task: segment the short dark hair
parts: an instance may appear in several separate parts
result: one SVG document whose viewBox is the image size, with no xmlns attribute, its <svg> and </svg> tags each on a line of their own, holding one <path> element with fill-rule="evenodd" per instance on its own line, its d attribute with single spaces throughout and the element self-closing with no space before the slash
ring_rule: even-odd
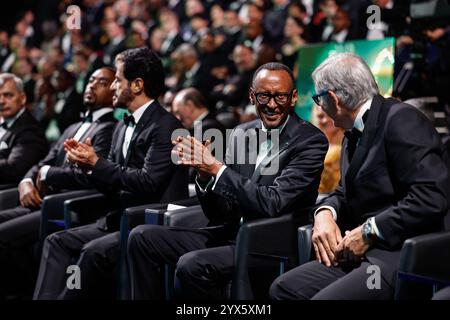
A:
<svg viewBox="0 0 450 320">
<path fill-rule="evenodd" d="M 291 79 L 293 87 L 295 87 L 295 78 L 291 69 L 285 65 L 277 62 L 271 62 L 262 65 L 256 70 L 253 76 L 252 83 L 252 87 L 254 87 L 254 83 L 257 76 L 262 70 L 269 70 L 273 71 L 278 70 L 284 71 L 288 74 Z"/>
<path fill-rule="evenodd" d="M 147 47 L 143 47 L 141 48 L 135 48 L 126 50 L 120 53 L 116 58 L 116 62 L 123 62 L 124 66 L 123 70 L 124 76 L 128 81 L 132 81 L 138 78 L 144 79 L 144 91 L 147 96 L 156 99 L 164 92 L 164 80 L 165 78 L 164 71 L 161 60 L 155 52 Z"/>
</svg>

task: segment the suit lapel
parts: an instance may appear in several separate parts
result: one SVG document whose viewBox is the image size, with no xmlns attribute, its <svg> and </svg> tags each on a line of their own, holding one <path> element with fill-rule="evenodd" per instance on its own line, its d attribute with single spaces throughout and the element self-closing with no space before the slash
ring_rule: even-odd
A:
<svg viewBox="0 0 450 320">
<path fill-rule="evenodd" d="M 260 178 L 265 169 L 271 164 L 273 165 L 273 161 L 278 159 L 278 162 L 282 154 L 286 149 L 289 145 L 293 135 L 292 131 L 296 125 L 302 125 L 300 124 L 296 124 L 295 117 L 291 115 L 288 122 L 283 130 L 280 134 L 279 143 L 277 148 L 272 147 L 269 155 L 265 157 L 254 171 L 251 177 L 252 182 L 257 182 Z"/>
<path fill-rule="evenodd" d="M 122 148 L 124 141 L 125 136 L 126 126 L 123 121 L 119 124 L 120 126 L 120 128 L 118 130 L 117 144 L 115 145 L 117 146 L 115 150 L 115 159 L 114 159 L 116 163 L 123 164 L 123 157 Z"/>
<path fill-rule="evenodd" d="M 58 154 L 57 152 L 57 157 L 55 163 L 56 166 L 61 166 L 64 164 L 66 157 L 66 153 L 64 149 L 64 141 L 68 138 L 73 138 L 78 130 L 82 125 L 82 122 L 80 122 L 80 123 L 72 128 L 74 129 L 70 131 L 63 140 L 59 147 Z"/>
<path fill-rule="evenodd" d="M 126 166 L 130 158 L 134 145 L 136 139 L 140 134 L 144 128 L 148 127 L 148 123 L 150 120 L 155 110 L 159 105 L 158 103 L 154 101 L 149 105 L 136 125 L 135 129 L 133 132 L 132 138 L 131 138 L 124 164 Z M 123 144 L 123 139 L 122 142 Z"/>
<path fill-rule="evenodd" d="M 345 179 L 347 187 L 347 191 L 351 189 L 351 185 L 358 172 L 361 167 L 368 152 L 372 144 L 376 131 L 378 127 L 378 120 L 380 112 L 384 99 L 380 96 L 374 96 L 366 124 L 365 124 L 363 133 L 353 156 L 352 160 L 349 164 L 348 169 L 345 175 Z M 348 155 L 347 150 L 345 153 L 348 162 Z M 346 145 L 348 141 L 347 140 L 344 147 L 346 151 Z"/>
<path fill-rule="evenodd" d="M 257 155 L 257 151 L 252 149 L 257 146 L 254 145 L 255 142 L 258 143 L 257 136 L 257 129 L 261 129 L 261 124 L 259 120 L 254 128 L 249 129 L 248 134 L 245 135 L 245 153 L 244 164 L 239 165 L 239 171 L 244 177 L 249 178 L 251 177 L 254 171 Z M 236 154 L 234 159 L 236 162 L 239 158 L 239 154 Z M 239 146 L 233 150 L 240 150 Z"/>
</svg>

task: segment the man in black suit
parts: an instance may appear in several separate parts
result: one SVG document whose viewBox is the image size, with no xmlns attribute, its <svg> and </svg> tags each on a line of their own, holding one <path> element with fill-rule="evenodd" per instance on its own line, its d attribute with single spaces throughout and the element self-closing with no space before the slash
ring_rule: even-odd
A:
<svg viewBox="0 0 450 320">
<path fill-rule="evenodd" d="M 290 69 L 280 63 L 269 63 L 260 67 L 255 73 L 249 98 L 256 106 L 260 119 L 241 125 L 234 130 L 229 140 L 225 164 L 213 157 L 207 147 L 193 137 L 178 137 L 175 142 L 174 153 L 180 157 L 179 164 L 196 167 L 199 173 L 197 177 L 197 191 L 204 213 L 209 220 L 209 226 L 202 229 L 188 229 L 146 225 L 135 228 L 130 235 L 128 256 L 132 281 L 132 298 L 137 299 L 162 299 L 159 270 L 163 264 L 175 265 L 179 292 L 184 299 L 224 299 L 226 285 L 231 278 L 234 261 L 234 243 L 241 221 L 273 217 L 303 211 L 315 204 L 324 158 L 328 145 L 325 136 L 314 126 L 298 117 L 293 111 L 297 98 L 293 75 Z"/>
<path fill-rule="evenodd" d="M 69 127 L 51 149 L 45 158 L 31 168 L 20 183 L 19 188 L 21 206 L 11 209 L 0 211 L 0 257 L 1 261 L 0 274 L 8 276 L 0 280 L 0 288 L 11 293 L 11 288 L 18 289 L 15 294 L 26 294 L 23 287 L 19 283 L 28 286 L 35 281 L 33 274 L 34 270 L 31 266 L 34 262 L 32 256 L 27 254 L 32 245 L 37 241 L 40 223 L 42 198 L 45 193 L 58 193 L 65 190 L 74 189 L 83 189 L 92 188 L 91 184 L 78 167 L 73 166 L 67 161 L 64 146 L 64 140 L 71 138 L 81 141 L 88 137 L 92 137 L 93 148 L 100 154 L 106 157 L 110 147 L 113 128 L 115 124 L 112 105 L 112 94 L 109 89 L 114 77 L 114 70 L 109 68 L 102 68 L 93 73 L 86 88 L 84 96 L 84 103 L 88 109 L 84 121 L 76 123 Z M 9 269 L 11 272 L 2 272 Z"/>
<path fill-rule="evenodd" d="M 171 160 L 171 136 L 173 131 L 182 128 L 181 123 L 155 100 L 162 94 L 164 86 L 164 74 L 161 61 L 153 51 L 145 47 L 125 51 L 116 58 L 116 77 L 111 87 L 114 92 L 113 101 L 114 106 L 126 106 L 131 114 L 118 124 L 113 133 L 112 144 L 108 158 L 100 157 L 91 146 L 91 142 L 81 143 L 71 140 L 65 142 L 69 160 L 84 168 L 86 176 L 95 187 L 108 196 L 109 201 L 117 208 L 95 223 L 56 233 L 47 237 L 44 245 L 40 269 L 34 296 L 35 299 L 72 299 L 92 297 L 111 298 L 115 296 L 115 280 L 114 274 L 119 252 L 119 224 L 121 214 L 125 208 L 160 201 L 170 186 L 174 186 L 169 192 L 187 197 L 187 169 L 185 181 L 172 181 L 178 169 Z M 75 261 L 82 271 L 81 290 L 66 288 L 66 268 Z"/>
<path fill-rule="evenodd" d="M 181 122 L 185 128 L 189 130 L 190 135 L 194 136 L 198 140 L 205 141 L 209 136 L 214 134 L 213 129 L 218 130 L 224 138 L 225 136 L 225 128 L 216 119 L 213 113 L 209 111 L 206 100 L 198 90 L 194 88 L 188 88 L 182 90 L 176 94 L 172 103 L 172 112 Z M 190 182 L 194 182 L 196 172 L 194 168 L 190 168 L 189 174 Z M 223 158 L 225 148 L 221 148 L 220 158 Z"/>
<path fill-rule="evenodd" d="M 18 183 L 28 170 L 40 160 L 44 157 L 48 150 L 48 145 L 43 131 L 37 122 L 25 108 L 26 101 L 26 97 L 21 79 L 12 74 L 4 73 L 0 75 L 0 114 L 1 118 L 0 135 L 0 184 L 7 184 Z"/>
<path fill-rule="evenodd" d="M 388 299 L 393 297 L 401 247 L 405 239 L 430 232 L 442 230 L 444 217 L 448 209 L 449 193 L 449 172 L 446 162 L 447 156 L 437 133 L 427 118 L 413 107 L 393 99 L 386 99 L 379 95 L 377 85 L 369 68 L 360 57 L 349 53 L 332 55 L 314 71 L 313 77 L 318 94 L 312 98 L 334 121 L 335 126 L 348 130 L 343 145 L 341 159 L 341 181 L 336 191 L 322 201 L 314 213 L 314 223 L 312 241 L 317 260 L 304 264 L 282 275 L 271 286 L 271 296 L 276 299 Z"/>
</svg>

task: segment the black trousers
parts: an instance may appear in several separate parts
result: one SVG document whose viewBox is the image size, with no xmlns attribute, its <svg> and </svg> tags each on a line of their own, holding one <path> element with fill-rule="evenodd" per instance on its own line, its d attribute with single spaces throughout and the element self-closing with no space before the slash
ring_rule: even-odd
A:
<svg viewBox="0 0 450 320">
<path fill-rule="evenodd" d="M 113 299 L 116 295 L 116 267 L 119 254 L 119 232 L 109 232 L 99 229 L 95 223 L 59 232 L 47 237 L 44 243 L 38 277 L 33 299 Z M 78 266 L 80 271 L 80 289 L 75 288 L 69 289 L 67 283 L 71 274 L 67 268 L 72 265 Z"/>
<path fill-rule="evenodd" d="M 328 267 L 316 261 L 312 261 L 287 272 L 276 279 L 272 284 L 270 291 L 271 298 L 278 300 L 303 300 L 307 299 L 320 300 L 375 300 L 392 299 L 394 296 L 394 288 L 384 280 L 380 274 L 380 287 L 369 289 L 368 283 L 373 272 L 368 272 L 368 267 L 372 265 L 368 261 L 364 261 L 359 265 L 351 268 L 347 267 Z"/>
<path fill-rule="evenodd" d="M 163 299 L 163 287 L 161 271 L 165 264 L 176 266 L 175 285 L 175 294 L 182 299 L 225 299 L 227 286 L 231 279 L 234 262 L 234 245 L 229 245 L 213 247 L 207 247 L 215 241 L 208 230 L 200 229 L 190 229 L 150 225 L 142 225 L 133 229 L 129 237 L 128 246 L 128 262 L 131 281 L 132 299 Z"/>
<path fill-rule="evenodd" d="M 10 209 L 0 211 L 0 295 L 9 296 L 30 296 L 34 287 L 37 269 L 37 264 L 35 258 L 34 246 L 38 238 L 41 212 L 21 207 L 17 207 Z"/>
</svg>

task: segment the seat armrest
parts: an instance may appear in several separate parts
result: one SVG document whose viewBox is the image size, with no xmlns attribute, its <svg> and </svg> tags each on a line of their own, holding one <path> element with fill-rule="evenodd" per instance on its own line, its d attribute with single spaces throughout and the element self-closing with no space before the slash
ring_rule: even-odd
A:
<svg viewBox="0 0 450 320">
<path fill-rule="evenodd" d="M 301 265 L 310 261 L 311 261 L 312 239 L 312 224 L 308 225 L 302 226 L 298 228 L 298 247 L 299 265 Z"/>
<path fill-rule="evenodd" d="M 89 195 L 75 198 L 64 201 L 64 214 L 65 224 L 66 228 L 70 228 L 76 225 L 81 225 L 89 223 L 94 221 L 108 212 L 114 208 L 114 204 L 104 195 L 98 192 Z"/>
<path fill-rule="evenodd" d="M 206 227 L 209 221 L 203 213 L 202 209 L 200 205 L 196 205 L 190 207 L 174 210 L 164 212 L 164 225 L 169 226 L 177 227 L 198 228 Z"/>
<path fill-rule="evenodd" d="M 430 298 L 434 290 L 446 285 L 450 285 L 450 231 L 445 232 L 431 233 L 407 239 L 404 243 L 401 251 L 399 268 L 395 292 L 395 299 L 400 300 L 407 299 Z"/>
<path fill-rule="evenodd" d="M 0 194 L 0 210 L 4 210 L 13 208 L 19 205 L 19 196 L 20 198 L 19 192 L 17 187 L 10 187 L 12 188 L 1 189 Z"/>
<path fill-rule="evenodd" d="M 409 273 L 450 281 L 450 231 L 445 232 L 434 233 L 423 235 L 408 239 L 404 243 L 401 251 L 400 266 L 399 271 Z"/>
</svg>

